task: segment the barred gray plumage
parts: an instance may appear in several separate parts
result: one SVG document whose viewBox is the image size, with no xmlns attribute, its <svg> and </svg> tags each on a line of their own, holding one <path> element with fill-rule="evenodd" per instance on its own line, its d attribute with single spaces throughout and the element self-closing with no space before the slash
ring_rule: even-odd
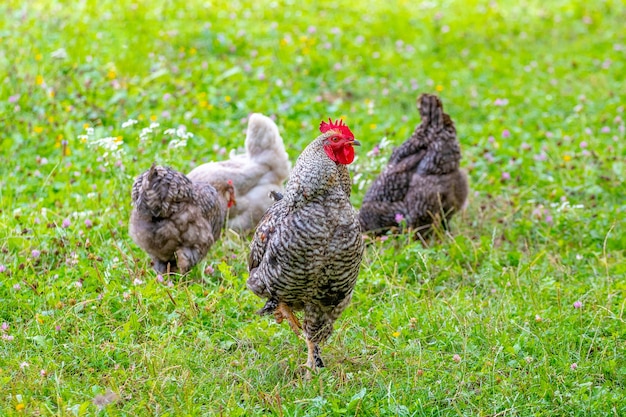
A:
<svg viewBox="0 0 626 417">
<path fill-rule="evenodd" d="M 224 184 L 219 191 L 207 183 L 194 183 L 183 174 L 168 167 L 164 167 L 153 164 L 151 168 L 137 177 L 132 188 L 132 200 L 133 206 L 129 226 L 129 234 L 136 243 L 151 256 L 156 271 L 160 273 L 179 272 L 183 274 L 187 272 L 197 263 L 205 257 L 209 249 L 220 236 L 229 203 L 235 200 L 232 184 Z"/>
<path fill-rule="evenodd" d="M 275 195 L 275 202 L 268 210 L 258 225 L 250 248 L 248 288 L 260 297 L 268 299 L 265 307 L 259 310 L 259 314 L 274 314 L 279 322 L 285 317 L 295 331 L 300 325 L 291 310 L 304 310 L 304 319 L 302 326 L 309 350 L 309 354 L 306 366 L 311 369 L 324 366 L 320 355 L 319 344 L 327 340 L 333 330 L 333 324 L 349 303 L 357 278 L 364 247 L 357 215 L 350 202 L 351 181 L 346 165 L 331 160 L 324 148 L 341 133 L 331 130 L 318 137 L 302 152 L 295 165 L 283 196 Z M 346 146 L 359 145 L 352 137 L 344 141 Z"/>
<path fill-rule="evenodd" d="M 444 228 L 453 214 L 461 209 L 465 203 L 468 192 L 467 176 L 459 168 L 461 157 L 460 145 L 457 139 L 455 126 L 448 114 L 444 113 L 440 99 L 436 95 L 423 94 L 418 99 L 417 105 L 422 120 L 410 138 L 393 151 L 388 164 L 366 192 L 359 214 L 359 219 L 363 230 L 378 233 L 383 233 L 392 228 L 401 226 L 397 220 L 404 219 L 408 227 L 421 234 L 426 234 L 433 223 L 443 221 Z"/>
</svg>

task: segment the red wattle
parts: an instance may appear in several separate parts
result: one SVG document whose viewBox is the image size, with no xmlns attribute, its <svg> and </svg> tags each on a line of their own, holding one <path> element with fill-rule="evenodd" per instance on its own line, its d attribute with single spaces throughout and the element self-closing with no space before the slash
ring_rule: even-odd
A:
<svg viewBox="0 0 626 417">
<path fill-rule="evenodd" d="M 337 148 L 333 148 L 332 146 L 324 146 L 324 149 L 329 158 L 335 162 L 340 164 L 347 165 L 353 162 L 355 156 L 355 152 L 353 146 L 348 145 Z"/>
<path fill-rule="evenodd" d="M 337 151 L 339 151 L 338 158 L 338 162 L 342 164 L 347 165 L 353 162 L 355 156 L 355 152 L 353 147 L 349 145 L 347 145 L 342 147 L 342 148 Z"/>
</svg>

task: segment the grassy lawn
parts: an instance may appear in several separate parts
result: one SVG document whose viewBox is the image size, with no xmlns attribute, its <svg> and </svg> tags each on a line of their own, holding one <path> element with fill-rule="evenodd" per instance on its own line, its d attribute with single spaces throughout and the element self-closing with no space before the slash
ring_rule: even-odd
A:
<svg viewBox="0 0 626 417">
<path fill-rule="evenodd" d="M 626 30 L 626 5 L 622 0 L 574 1 L 325 1 L 113 1 L 5 1 L 0 3 L 0 394 L 0 415 L 437 416 L 626 416 Z M 366 188 L 386 162 L 392 148 L 406 139 L 420 120 L 414 102 L 421 92 L 438 93 L 457 127 L 471 186 L 469 208 L 453 220 L 450 234 L 441 234 L 425 245 L 402 236 L 369 241 L 352 305 L 344 313 L 323 352 L 327 367 L 306 383 L 298 370 L 306 358 L 306 346 L 287 327 L 253 314 L 264 303 L 245 288 L 248 237 L 229 233 L 188 276 L 162 280 L 151 270 L 148 257 L 128 238 L 131 181 L 155 160 L 186 172 L 201 162 L 226 159 L 231 149 L 242 148 L 247 114 L 257 112 L 275 116 L 292 162 L 316 135 L 320 119 L 342 116 L 363 145 L 351 169 L 355 181 L 353 202 L 358 209 Z M 174 129 L 182 125 L 193 134 L 184 146 Z"/>
</svg>

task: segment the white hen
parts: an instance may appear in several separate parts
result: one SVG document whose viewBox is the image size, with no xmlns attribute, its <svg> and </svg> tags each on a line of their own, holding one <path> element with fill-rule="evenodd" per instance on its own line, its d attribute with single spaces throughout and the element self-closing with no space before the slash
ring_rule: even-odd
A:
<svg viewBox="0 0 626 417">
<path fill-rule="evenodd" d="M 290 169 L 290 163 L 281 137 L 278 128 L 272 119 L 258 113 L 254 113 L 249 118 L 245 144 L 246 154 L 232 154 L 229 160 L 203 164 L 192 170 L 187 176 L 195 183 L 207 182 L 216 187 L 231 180 L 235 189 L 236 203 L 230 210 L 230 217 L 228 221 L 228 227 L 239 232 L 247 232 L 255 227 L 269 206 L 273 204 L 273 200 L 269 196 L 270 191 L 281 192 L 284 180 L 288 177 Z"/>
</svg>

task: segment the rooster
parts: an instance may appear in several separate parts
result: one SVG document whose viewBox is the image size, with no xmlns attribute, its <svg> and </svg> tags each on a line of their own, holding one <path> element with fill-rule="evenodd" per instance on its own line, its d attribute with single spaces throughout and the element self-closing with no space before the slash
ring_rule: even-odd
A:
<svg viewBox="0 0 626 417">
<path fill-rule="evenodd" d="M 238 232 L 244 232 L 252 230 L 256 225 L 272 202 L 268 195 L 271 191 L 282 191 L 282 184 L 289 174 L 290 164 L 277 126 L 271 119 L 261 114 L 253 113 L 249 119 L 245 144 L 246 154 L 232 155 L 229 160 L 204 164 L 197 167 L 187 175 L 192 181 L 209 183 L 216 187 L 231 180 L 237 196 L 237 205 L 229 212 L 228 227 Z"/>
<path fill-rule="evenodd" d="M 153 164 L 151 168 L 137 177 L 132 187 L 132 200 L 133 208 L 130 219 L 129 234 L 135 242 L 152 257 L 154 269 L 159 273 L 179 272 L 184 274 L 205 257 L 210 248 L 220 236 L 225 220 L 227 210 L 236 202 L 232 183 L 227 182 L 217 189 L 206 183 L 195 183 L 183 174 L 168 167 L 164 167 Z"/>
<path fill-rule="evenodd" d="M 332 333 L 333 324 L 350 302 L 359 270 L 364 248 L 357 214 L 350 202 L 351 181 L 347 166 L 354 161 L 354 145 L 360 145 L 348 127 L 341 121 L 337 122 L 321 122 L 320 129 L 322 134 L 306 147 L 298 159 L 283 194 L 273 193 L 272 197 L 277 201 L 269 208 L 257 227 L 251 243 L 248 262 L 249 272 L 247 287 L 256 295 L 267 300 L 265 306 L 256 313 L 262 315 L 273 314 L 279 324 L 284 318 L 297 334 L 303 329 L 308 349 L 307 372 L 324 366 L 320 351 L 320 344 L 326 341 Z M 304 310 L 304 318 L 302 326 L 293 311 Z"/>
<path fill-rule="evenodd" d="M 422 121 L 409 139 L 393 151 L 388 164 L 366 192 L 359 214 L 360 223 L 364 231 L 371 231 L 380 234 L 405 224 L 421 235 L 427 234 L 433 223 L 443 222 L 444 229 L 449 219 L 464 206 L 468 193 L 468 184 L 466 176 L 459 168 L 461 153 L 454 124 L 448 114 L 444 113 L 440 99 L 436 95 L 422 94 L 418 100 L 418 108 Z"/>
</svg>

